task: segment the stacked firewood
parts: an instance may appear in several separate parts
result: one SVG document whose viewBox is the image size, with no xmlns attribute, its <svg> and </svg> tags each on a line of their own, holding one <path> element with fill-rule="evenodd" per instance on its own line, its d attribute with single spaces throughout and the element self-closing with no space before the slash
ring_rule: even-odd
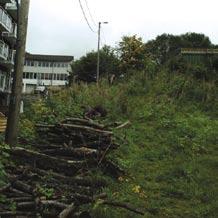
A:
<svg viewBox="0 0 218 218">
<path fill-rule="evenodd" d="M 36 127 L 40 141 L 31 146 L 31 149 L 19 147 L 10 148 L 8 151 L 14 163 L 6 167 L 8 178 L 8 184 L 0 189 L 0 195 L 4 196 L 5 200 L 0 203 L 0 217 L 57 217 L 61 218 L 78 217 L 91 217 L 88 211 L 81 209 L 84 204 L 92 204 L 98 201 L 105 205 L 124 208 L 139 214 L 144 214 L 139 210 L 134 208 L 130 205 L 114 201 L 108 199 L 106 194 L 102 192 L 103 187 L 107 186 L 107 182 L 99 176 L 99 179 L 94 172 L 98 171 L 102 174 L 106 173 L 111 176 L 116 177 L 124 173 L 122 169 L 112 161 L 107 159 L 107 155 L 111 150 L 120 147 L 115 142 L 111 126 L 106 126 L 87 119 L 70 118 L 54 125 L 38 124 Z M 113 128 L 122 128 L 130 122 L 113 125 Z"/>
</svg>

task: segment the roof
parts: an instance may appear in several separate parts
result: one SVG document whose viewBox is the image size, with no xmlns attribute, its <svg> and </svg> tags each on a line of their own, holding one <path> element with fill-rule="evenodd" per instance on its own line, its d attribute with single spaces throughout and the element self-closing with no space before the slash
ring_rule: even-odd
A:
<svg viewBox="0 0 218 218">
<path fill-rule="evenodd" d="M 74 56 L 70 56 L 56 55 L 50 55 L 34 54 L 26 53 L 26 59 L 28 60 L 41 61 L 62 62 L 70 62 L 74 60 Z"/>
<path fill-rule="evenodd" d="M 197 48 L 182 48 L 181 50 L 181 54 L 218 54 L 218 49 L 211 49 L 201 48 L 203 49 Z"/>
</svg>

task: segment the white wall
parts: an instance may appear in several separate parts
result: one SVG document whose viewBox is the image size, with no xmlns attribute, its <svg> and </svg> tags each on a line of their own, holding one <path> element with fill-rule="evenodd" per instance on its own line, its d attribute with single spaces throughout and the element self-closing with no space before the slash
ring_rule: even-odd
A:
<svg viewBox="0 0 218 218">
<path fill-rule="evenodd" d="M 61 67 L 53 67 L 55 66 L 48 67 L 44 67 L 38 66 L 38 62 L 36 61 L 34 61 L 34 66 L 29 66 L 25 65 L 24 68 L 24 73 L 40 73 L 52 75 L 57 74 L 69 75 L 70 66 L 70 62 L 66 63 L 65 61 L 64 63 L 68 65 L 67 66 Z M 39 86 L 37 85 L 43 86 L 41 85 L 48 86 L 64 86 L 67 84 L 67 80 L 49 79 L 33 79 L 23 78 L 23 93 L 30 93 L 30 89 L 28 88 L 27 90 L 26 86 L 31 87 L 28 85 Z M 62 63 L 62 62 L 58 62 L 61 63 Z"/>
</svg>

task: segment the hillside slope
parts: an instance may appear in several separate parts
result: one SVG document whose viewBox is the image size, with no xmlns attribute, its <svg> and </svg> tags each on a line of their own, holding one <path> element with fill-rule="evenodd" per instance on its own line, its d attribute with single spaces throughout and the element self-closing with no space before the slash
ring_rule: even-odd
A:
<svg viewBox="0 0 218 218">
<path fill-rule="evenodd" d="M 54 94 L 45 100 L 40 100 L 31 104 L 22 119 L 21 124 L 22 128 L 21 136 L 27 138 L 34 138 L 34 123 L 39 122 L 46 122 L 51 123 L 61 120 L 66 117 L 83 116 L 85 108 L 100 106 L 107 111 L 107 116 L 102 118 L 96 118 L 106 123 L 119 120 L 123 122 L 129 119 L 132 124 L 115 133 L 120 140 L 121 147 L 109 156 L 125 169 L 127 175 L 112 179 L 102 174 L 109 182 L 110 186 L 104 190 L 114 199 L 131 203 L 136 207 L 141 208 L 146 212 L 146 217 L 215 217 L 218 213 L 218 163 L 217 140 L 218 124 L 216 110 L 217 106 L 216 97 L 217 88 L 213 82 L 198 81 L 184 75 L 173 75 L 162 71 L 154 78 L 139 72 L 129 78 L 112 86 L 107 85 L 104 80 L 98 88 L 94 85 L 76 85 L 72 88 Z M 104 206 L 99 202 L 91 206 L 91 213 L 95 218 L 140 217 L 132 213 L 121 209 Z"/>
</svg>

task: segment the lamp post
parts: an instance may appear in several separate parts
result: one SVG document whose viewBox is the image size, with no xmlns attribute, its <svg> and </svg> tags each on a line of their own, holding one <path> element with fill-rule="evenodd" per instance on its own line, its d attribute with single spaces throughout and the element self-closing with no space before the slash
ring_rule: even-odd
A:
<svg viewBox="0 0 218 218">
<path fill-rule="evenodd" d="M 100 69 L 100 44 L 101 30 L 101 24 L 108 24 L 108 22 L 99 22 L 98 25 L 98 43 L 97 58 L 97 71 L 96 80 L 97 86 L 99 82 L 100 72 L 99 67 Z"/>
</svg>

